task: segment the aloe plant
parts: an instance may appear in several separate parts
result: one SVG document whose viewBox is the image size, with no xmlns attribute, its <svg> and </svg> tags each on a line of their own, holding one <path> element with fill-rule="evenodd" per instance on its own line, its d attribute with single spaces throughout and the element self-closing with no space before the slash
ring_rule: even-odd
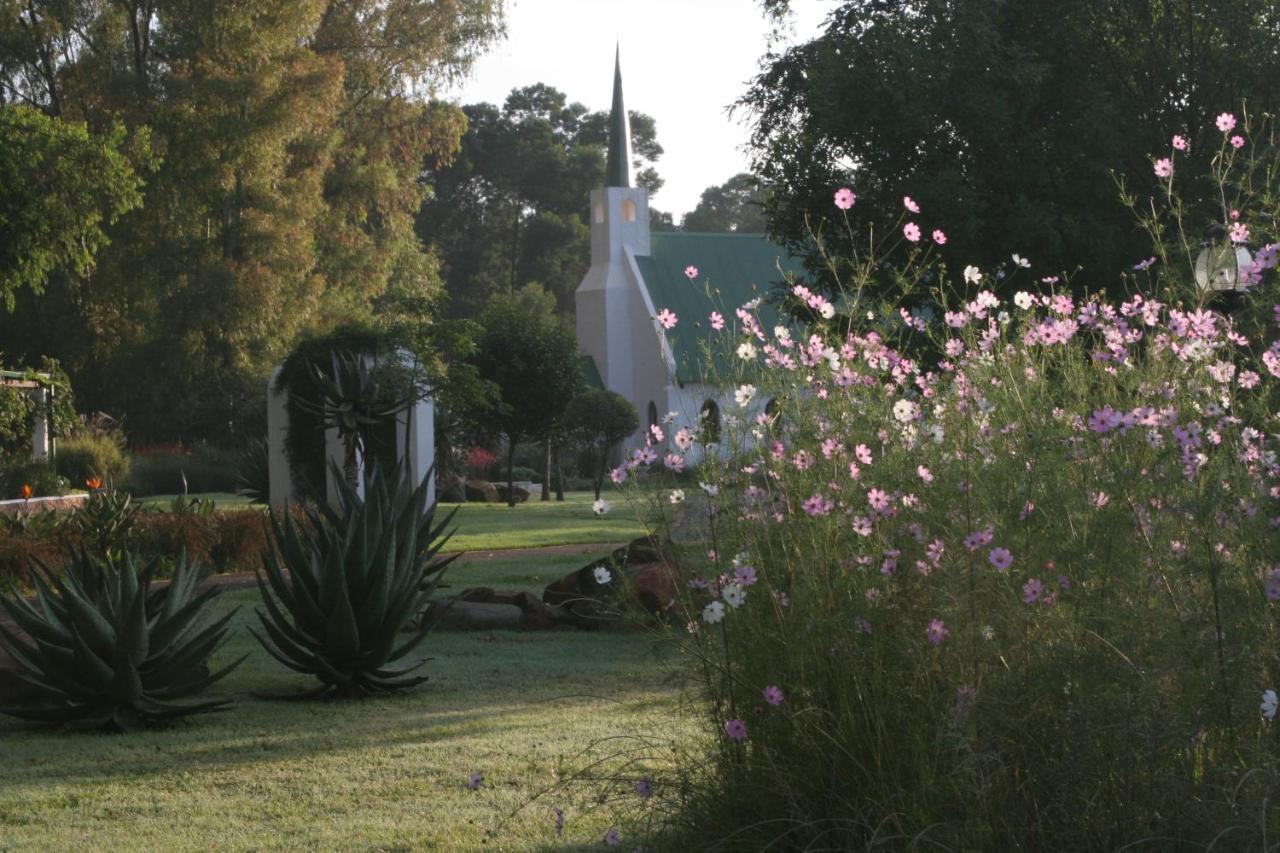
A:
<svg viewBox="0 0 1280 853">
<path fill-rule="evenodd" d="M 427 661 L 410 658 L 428 632 L 421 624 L 402 635 L 424 608 L 452 557 L 438 558 L 440 548 L 449 537 L 444 532 L 453 514 L 435 524 L 436 504 L 427 505 L 428 479 L 415 487 L 403 466 L 385 475 L 374 465 L 366 474 L 364 498 L 345 478 L 339 477 L 339 507 L 306 507 L 301 523 L 289 513 L 272 516 L 271 527 L 275 548 L 264 552 L 264 575 L 257 578 L 266 610 L 257 612 L 264 634 L 253 632 L 269 654 L 291 669 L 316 676 L 323 684 L 303 697 L 336 695 L 351 698 L 406 689 L 428 680 L 411 674 Z"/>
<path fill-rule="evenodd" d="M 41 563 L 33 578 L 38 595 L 34 605 L 15 593 L 0 598 L 0 602 L 24 637 L 0 623 L 0 643 L 16 663 L 16 676 L 33 686 L 39 698 L 24 707 L 0 707 L 1 712 L 25 719 L 77 728 L 135 730 L 166 720 L 223 709 L 230 704 L 225 699 L 180 705 L 173 702 L 200 692 L 232 671 L 243 658 L 212 674 L 206 664 L 223 639 L 234 611 L 212 621 L 201 618 L 206 606 L 217 594 L 216 588 L 195 595 L 201 573 L 181 555 L 171 583 L 165 588 L 151 589 L 159 559 L 152 559 L 139 571 L 127 549 L 116 560 L 103 560 L 81 548 L 71 552 L 65 571 L 60 576 Z"/>
</svg>

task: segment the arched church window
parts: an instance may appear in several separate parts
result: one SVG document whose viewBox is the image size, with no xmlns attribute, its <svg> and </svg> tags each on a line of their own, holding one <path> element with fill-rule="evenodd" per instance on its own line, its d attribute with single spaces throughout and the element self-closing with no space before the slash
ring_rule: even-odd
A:
<svg viewBox="0 0 1280 853">
<path fill-rule="evenodd" d="M 718 404 L 713 400 L 708 399 L 703 403 L 700 413 L 700 431 L 703 444 L 718 444 L 721 437 L 721 416 Z"/>
<path fill-rule="evenodd" d="M 597 202 L 594 207 L 594 221 L 597 223 L 603 223 L 605 220 L 605 206 L 603 202 Z"/>
<path fill-rule="evenodd" d="M 655 402 L 650 401 L 648 405 L 648 424 L 650 427 L 657 426 L 659 422 L 657 408 Z"/>
<path fill-rule="evenodd" d="M 621 209 L 622 217 L 625 222 L 636 222 L 638 217 L 638 209 L 636 203 L 631 199 L 626 199 L 622 202 Z"/>
</svg>

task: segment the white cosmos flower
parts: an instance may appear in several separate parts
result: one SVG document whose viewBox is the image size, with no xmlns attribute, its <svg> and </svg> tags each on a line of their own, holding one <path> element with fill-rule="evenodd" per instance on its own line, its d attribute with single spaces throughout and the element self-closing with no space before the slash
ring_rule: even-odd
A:
<svg viewBox="0 0 1280 853">
<path fill-rule="evenodd" d="M 893 405 L 893 413 L 895 418 L 901 422 L 908 422 L 913 420 L 918 416 L 919 412 L 917 405 L 912 401 L 904 399 L 900 399 Z"/>
<path fill-rule="evenodd" d="M 745 591 L 739 583 L 732 582 L 725 585 L 721 591 L 721 597 L 726 604 L 734 608 L 740 607 L 745 602 Z"/>
<path fill-rule="evenodd" d="M 1023 310 L 1027 310 L 1031 308 L 1034 303 L 1034 299 L 1031 294 L 1024 291 L 1020 291 L 1015 295 L 1013 300 L 1016 306 Z"/>
<path fill-rule="evenodd" d="M 685 492 L 681 489 L 675 489 L 670 492 L 668 499 L 670 503 L 675 504 L 682 503 L 685 499 Z"/>
<path fill-rule="evenodd" d="M 713 483 L 702 482 L 698 483 L 704 492 L 710 496 L 715 496 L 719 494 L 720 490 L 719 486 Z"/>
<path fill-rule="evenodd" d="M 775 338 L 780 342 L 787 342 L 791 341 L 791 332 L 787 327 L 781 326 L 775 326 L 774 333 Z"/>
<path fill-rule="evenodd" d="M 1010 322 L 1011 318 L 1008 312 L 1004 311 L 1000 311 L 997 317 L 998 322 L 1002 325 L 1006 325 Z"/>
<path fill-rule="evenodd" d="M 743 342 L 736 350 L 738 357 L 745 360 L 753 359 L 756 355 L 756 348 L 751 342 Z"/>
<path fill-rule="evenodd" d="M 966 282 L 972 284 L 976 284 L 981 281 L 983 275 L 977 266 L 969 265 L 964 268 L 963 277 Z"/>
<path fill-rule="evenodd" d="M 1018 267 L 1025 268 L 1030 268 L 1030 261 L 1015 253 L 1011 256 L 1013 261 Z"/>
<path fill-rule="evenodd" d="M 719 601 L 713 601 L 705 606 L 702 614 L 703 618 L 707 623 L 714 624 L 723 620 L 726 611 L 723 603 Z"/>
<path fill-rule="evenodd" d="M 1278 705 L 1280 702 L 1274 689 L 1269 689 L 1264 691 L 1260 708 L 1262 715 L 1269 720 L 1274 718 L 1276 714 Z"/>
<path fill-rule="evenodd" d="M 748 384 L 744 384 L 735 390 L 735 400 L 740 407 L 746 407 L 755 394 L 757 389 L 754 385 Z"/>
<path fill-rule="evenodd" d="M 669 411 L 662 417 L 662 423 L 669 424 L 673 422 L 677 419 L 679 415 L 676 411 Z"/>
<path fill-rule="evenodd" d="M 611 509 L 610 503 L 603 499 L 598 499 L 592 503 L 592 511 L 597 516 L 603 516 L 609 513 Z"/>
<path fill-rule="evenodd" d="M 835 313 L 835 309 L 833 304 L 828 302 L 824 302 L 819 310 L 819 315 L 825 319 L 830 319 L 834 317 Z"/>
<path fill-rule="evenodd" d="M 610 570 L 603 565 L 595 567 L 594 572 L 594 576 L 597 583 L 602 585 L 607 584 L 611 581 L 612 578 Z"/>
</svg>

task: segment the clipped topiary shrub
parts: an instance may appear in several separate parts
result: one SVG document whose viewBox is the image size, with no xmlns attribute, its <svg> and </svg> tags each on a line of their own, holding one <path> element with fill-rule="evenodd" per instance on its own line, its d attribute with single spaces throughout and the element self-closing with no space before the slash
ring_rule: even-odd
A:
<svg viewBox="0 0 1280 853">
<path fill-rule="evenodd" d="M 129 472 L 129 459 L 119 441 L 112 435 L 86 433 L 59 441 L 55 462 L 56 471 L 75 488 L 84 488 L 89 481 L 95 478 L 108 485 L 125 483 Z"/>
</svg>

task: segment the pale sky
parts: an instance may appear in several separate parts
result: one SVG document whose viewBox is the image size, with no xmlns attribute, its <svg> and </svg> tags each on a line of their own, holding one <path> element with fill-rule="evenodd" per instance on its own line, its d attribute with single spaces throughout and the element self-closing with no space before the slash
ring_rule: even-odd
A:
<svg viewBox="0 0 1280 853">
<path fill-rule="evenodd" d="M 628 109 L 649 114 L 656 119 L 658 139 L 666 151 L 656 166 L 666 183 L 651 203 L 679 218 L 696 205 L 702 191 L 750 167 L 743 148 L 749 136 L 740 114 L 731 120 L 724 110 L 745 91 L 766 49 L 770 28 L 756 0 L 508 0 L 508 38 L 477 63 L 468 81 L 445 95 L 464 104 L 485 101 L 500 105 L 512 88 L 542 81 L 593 110 L 607 110 L 611 102 L 615 43 L 620 40 L 625 99 Z M 794 0 L 791 41 L 811 39 L 837 0 Z"/>
</svg>

